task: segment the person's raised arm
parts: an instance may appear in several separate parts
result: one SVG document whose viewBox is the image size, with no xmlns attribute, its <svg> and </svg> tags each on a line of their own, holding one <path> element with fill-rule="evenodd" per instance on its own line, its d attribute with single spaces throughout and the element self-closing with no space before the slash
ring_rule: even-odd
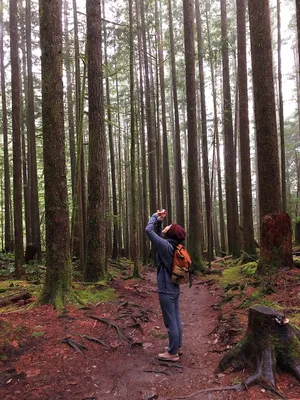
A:
<svg viewBox="0 0 300 400">
<path fill-rule="evenodd" d="M 159 210 L 158 212 L 153 214 L 150 218 L 145 229 L 145 231 L 148 237 L 157 251 L 163 251 L 167 249 L 168 248 L 168 244 L 166 240 L 161 237 L 162 227 L 162 220 L 166 214 L 166 211 L 164 215 L 163 216 Z"/>
</svg>

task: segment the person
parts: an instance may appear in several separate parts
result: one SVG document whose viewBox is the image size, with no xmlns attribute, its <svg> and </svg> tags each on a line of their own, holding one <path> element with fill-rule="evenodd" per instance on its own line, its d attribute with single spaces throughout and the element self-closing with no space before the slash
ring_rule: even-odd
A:
<svg viewBox="0 0 300 400">
<path fill-rule="evenodd" d="M 182 325 L 179 310 L 179 303 L 180 287 L 172 282 L 171 277 L 174 252 L 177 245 L 185 240 L 186 236 L 185 230 L 179 225 L 175 223 L 167 226 L 162 231 L 162 221 L 167 214 L 166 210 L 159 210 L 151 216 L 147 224 L 145 231 L 157 253 L 157 285 L 160 305 L 162 312 L 164 324 L 168 331 L 169 344 L 166 352 L 157 355 L 160 360 L 177 362 L 181 353 L 182 339 Z"/>
</svg>

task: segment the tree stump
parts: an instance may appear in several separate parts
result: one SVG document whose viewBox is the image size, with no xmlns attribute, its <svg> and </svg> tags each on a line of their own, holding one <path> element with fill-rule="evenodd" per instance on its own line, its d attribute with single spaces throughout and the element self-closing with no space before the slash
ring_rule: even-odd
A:
<svg viewBox="0 0 300 400">
<path fill-rule="evenodd" d="M 282 369 L 291 372 L 300 382 L 300 330 L 294 326 L 290 324 L 283 314 L 273 309 L 260 305 L 255 305 L 249 309 L 247 330 L 244 336 L 238 344 L 222 357 L 216 372 L 221 372 L 226 370 L 230 366 L 236 369 L 242 369 L 246 367 L 256 367 L 255 373 L 247 379 L 240 385 L 239 389 L 242 390 L 251 385 L 258 383 L 263 387 L 267 389 L 276 390 L 275 376 L 276 366 Z"/>
<path fill-rule="evenodd" d="M 289 267 L 293 265 L 292 248 L 292 236 L 291 221 L 289 215 L 286 213 L 273 213 L 275 214 L 266 215 L 263 220 L 261 231 L 259 264 L 258 265 L 257 273 L 263 275 L 271 275 L 276 273 L 277 268 L 284 267 Z"/>
</svg>

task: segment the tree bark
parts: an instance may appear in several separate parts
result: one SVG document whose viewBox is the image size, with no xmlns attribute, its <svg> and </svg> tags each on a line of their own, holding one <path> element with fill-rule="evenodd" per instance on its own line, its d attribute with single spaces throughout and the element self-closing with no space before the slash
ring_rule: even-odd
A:
<svg viewBox="0 0 300 400">
<path fill-rule="evenodd" d="M 292 248 L 292 236 L 291 223 L 289 215 L 285 213 L 281 213 L 279 214 L 270 214 L 264 217 L 261 231 L 260 252 L 259 262 L 257 272 L 258 274 L 267 275 L 275 275 L 278 268 L 283 267 L 290 267 L 293 265 Z"/>
<path fill-rule="evenodd" d="M 138 237 L 138 202 L 137 179 L 137 175 L 136 166 L 137 168 L 136 153 L 137 141 L 136 139 L 137 135 L 136 131 L 135 110 L 135 103 L 134 80 L 134 52 L 133 29 L 133 0 L 129 0 L 129 24 L 130 32 L 129 36 L 130 50 L 130 114 L 131 122 L 130 120 L 131 142 L 131 189 L 132 221 L 131 244 L 131 252 L 133 260 L 134 267 L 133 272 L 133 277 L 139 277 L 138 258 L 139 254 Z"/>
<path fill-rule="evenodd" d="M 208 158 L 207 131 L 206 99 L 205 94 L 205 83 L 203 61 L 204 63 L 203 47 L 202 28 L 202 24 L 200 12 L 200 7 L 199 0 L 195 0 L 196 12 L 197 29 L 198 51 L 199 73 L 200 86 L 201 116 L 202 130 L 201 134 L 202 142 L 202 155 L 204 186 L 205 200 L 206 216 L 207 232 L 208 254 L 208 258 L 209 264 L 213 259 L 214 255 L 213 248 L 213 241 L 212 218 L 212 203 L 210 189 L 209 169 Z"/>
<path fill-rule="evenodd" d="M 248 93 L 247 70 L 247 57 L 246 34 L 246 4 L 245 0 L 237 0 L 237 29 L 238 51 L 238 75 L 239 107 L 240 142 L 240 149 L 241 155 L 240 159 L 241 171 L 241 203 L 243 227 L 243 249 L 248 255 L 256 255 L 256 249 L 254 239 L 252 200 L 251 170 L 250 151 L 249 125 L 248 106 Z"/>
<path fill-rule="evenodd" d="M 0 33 L 0 45 L 1 79 L 2 108 L 2 123 L 3 141 L 4 163 L 4 221 L 5 225 L 4 240 L 4 248 L 7 253 L 13 250 L 13 240 L 11 234 L 11 220 L 10 222 L 11 214 L 10 199 L 11 195 L 10 193 L 11 189 L 10 180 L 9 159 L 8 152 L 8 138 L 7 115 L 6 92 L 5 72 L 4 61 L 4 47 L 3 40 L 4 32 L 3 9 L 3 0 L 1 0 L 0 9 L 0 22 L 1 26 Z"/>
<path fill-rule="evenodd" d="M 278 79 L 279 113 L 280 139 L 281 169 L 281 189 L 282 207 L 282 211 L 286 212 L 287 208 L 286 180 L 285 153 L 285 148 L 284 125 L 284 115 L 283 104 L 282 81 L 281 55 L 281 9 L 280 0 L 277 0 L 277 29 L 278 33 L 277 37 L 278 55 Z"/>
<path fill-rule="evenodd" d="M 183 0 L 184 30 L 185 54 L 186 76 L 187 119 L 188 135 L 188 179 L 189 201 L 189 222 L 188 245 L 190 255 L 197 270 L 203 270 L 203 265 L 201 256 L 200 235 L 200 201 L 199 178 L 199 170 L 197 144 L 196 100 L 195 70 L 194 31 L 194 13 L 193 0 Z"/>
<path fill-rule="evenodd" d="M 87 239 L 87 259 L 85 273 L 85 281 L 97 281 L 103 277 L 106 269 L 106 229 L 107 189 L 106 140 L 104 122 L 104 110 L 103 97 L 102 74 L 101 33 L 101 19 L 100 0 L 90 0 L 86 3 L 87 21 L 87 47 L 88 65 L 89 131 L 89 159 L 88 182 L 88 216 Z"/>
<path fill-rule="evenodd" d="M 216 371 L 220 372 L 225 371 L 230 365 L 237 369 L 248 367 L 253 365 L 257 368 L 255 374 L 245 380 L 240 386 L 241 390 L 257 383 L 261 384 L 266 389 L 276 389 L 275 372 L 277 364 L 282 369 L 293 373 L 300 382 L 300 330 L 294 326 L 288 323 L 288 321 L 282 313 L 261 305 L 255 305 L 249 309 L 247 330 L 241 341 L 222 358 Z"/>
<path fill-rule="evenodd" d="M 31 224 L 31 238 L 32 242 L 37 248 L 37 257 L 39 261 L 41 258 L 41 242 L 40 223 L 39 200 L 38 185 L 37 166 L 36 143 L 35 116 L 34 97 L 32 62 L 32 50 L 31 27 L 31 4 L 30 0 L 26 0 L 26 38 L 27 60 L 27 93 L 28 97 L 27 118 L 27 129 L 28 141 L 30 145 L 29 153 L 30 159 L 28 164 L 30 168 L 28 174 L 30 178 L 30 192 Z"/>
<path fill-rule="evenodd" d="M 157 15 L 156 30 L 158 46 L 158 57 L 159 69 L 160 85 L 161 105 L 162 125 L 163 147 L 163 176 L 162 205 L 166 208 L 168 212 L 166 218 L 167 224 L 171 224 L 173 220 L 172 217 L 172 208 L 171 195 L 170 178 L 169 161 L 168 138 L 167 132 L 166 111 L 165 86 L 164 60 L 163 55 L 162 25 L 162 23 L 158 16 L 159 13 L 161 16 L 161 1 L 160 3 L 160 13 L 157 9 Z"/>
<path fill-rule="evenodd" d="M 269 1 L 252 0 L 248 0 L 250 25 L 252 64 L 255 118 L 256 128 L 258 167 L 259 195 L 260 217 L 261 223 L 265 215 L 281 211 L 279 160 L 276 123 L 276 116 L 274 88 L 270 20 Z"/>
<path fill-rule="evenodd" d="M 240 257 L 240 241 L 238 229 L 238 213 L 237 198 L 236 175 L 236 164 L 233 140 L 232 108 L 231 101 L 230 76 L 229 65 L 228 42 L 227 19 L 226 0 L 221 0 L 221 17 L 222 39 L 222 52 L 223 74 L 223 86 L 224 116 L 224 135 L 225 141 L 224 145 L 225 157 L 225 178 L 226 198 L 227 220 L 228 243 L 229 251 L 235 257 Z"/>
<path fill-rule="evenodd" d="M 110 84 L 108 76 L 109 72 L 108 68 L 107 45 L 106 38 L 107 40 L 106 24 L 104 24 L 103 37 L 104 35 L 104 61 L 107 68 L 106 79 L 106 90 L 107 112 L 108 133 L 109 141 L 110 156 L 111 168 L 111 181 L 113 213 L 113 234 L 112 241 L 112 259 L 116 259 L 118 256 L 118 239 L 118 227 L 117 218 L 118 214 L 116 185 L 115 158 L 114 146 L 113 142 L 112 119 L 111 107 L 110 98 Z M 105 21 L 105 4 L 103 0 L 103 18 Z"/>
<path fill-rule="evenodd" d="M 42 82 L 42 101 L 44 168 L 45 192 L 46 252 L 46 273 L 45 282 L 41 296 L 40 302 L 54 305 L 59 309 L 66 302 L 71 292 L 70 234 L 66 171 L 65 150 L 64 119 L 62 68 L 62 4 L 60 0 L 40 0 L 40 28 L 41 50 Z"/>
<path fill-rule="evenodd" d="M 146 34 L 145 11 L 145 6 L 144 4 L 145 0 L 140 0 L 141 14 L 141 24 L 143 45 L 144 65 L 145 92 L 146 104 L 146 119 L 147 127 L 148 149 L 148 161 L 149 179 L 150 201 L 150 206 L 151 212 L 155 212 L 157 208 L 156 177 L 156 164 L 155 157 L 156 159 L 155 136 L 153 126 L 152 114 L 153 114 L 151 102 L 151 96 L 149 64 L 148 59 Z"/>
<path fill-rule="evenodd" d="M 22 212 L 22 166 L 21 143 L 20 110 L 20 82 L 19 67 L 18 44 L 18 25 L 17 21 L 18 15 L 18 0 L 10 0 L 10 26 L 11 70 L 12 102 L 12 120 L 13 142 L 13 185 L 14 189 L 13 193 L 14 207 L 14 226 L 15 248 L 15 258 L 16 278 L 19 279 L 24 256 L 23 237 Z"/>
<path fill-rule="evenodd" d="M 177 77 L 175 59 L 174 32 L 173 21 L 172 0 L 168 0 L 169 25 L 170 45 L 171 70 L 174 111 L 175 129 L 175 149 L 174 153 L 175 173 L 175 193 L 176 215 L 176 219 L 178 224 L 185 227 L 184 208 L 183 183 L 182 169 L 181 154 L 181 148 L 179 116 L 178 102 L 177 85 Z"/>
</svg>

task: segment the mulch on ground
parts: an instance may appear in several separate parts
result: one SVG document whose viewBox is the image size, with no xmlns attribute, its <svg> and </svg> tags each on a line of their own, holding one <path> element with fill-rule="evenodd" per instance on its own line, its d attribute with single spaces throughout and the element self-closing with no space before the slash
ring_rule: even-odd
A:
<svg viewBox="0 0 300 400">
<path fill-rule="evenodd" d="M 238 308 L 241 301 L 236 295 L 231 301 L 220 306 L 222 292 L 216 281 L 210 277 L 197 277 L 191 289 L 186 285 L 182 286 L 180 303 L 184 330 L 183 356 L 177 365 L 158 361 L 157 355 L 167 344 L 167 337 L 159 307 L 155 283 L 155 270 L 145 269 L 142 280 L 129 280 L 115 279 L 110 284 L 119 295 L 116 301 L 96 304 L 78 309 L 70 306 L 64 313 L 58 314 L 52 307 L 44 306 L 0 315 L 0 399 L 11 400 L 45 400 L 122 399 L 143 400 L 158 399 L 162 400 L 182 398 L 223 400 L 236 399 L 274 399 L 278 396 L 256 386 L 244 392 L 220 391 L 195 394 L 200 390 L 237 384 L 250 375 L 249 371 L 238 372 L 228 371 L 222 374 L 214 374 L 215 369 L 224 352 L 242 337 L 247 323 L 247 309 Z M 287 308 L 299 307 L 299 287 L 295 286 L 291 293 L 295 280 L 289 281 L 291 270 L 277 284 L 277 291 L 270 296 Z M 289 400 L 300 399 L 299 383 L 290 375 L 279 371 L 277 375 L 277 386 Z"/>
</svg>

